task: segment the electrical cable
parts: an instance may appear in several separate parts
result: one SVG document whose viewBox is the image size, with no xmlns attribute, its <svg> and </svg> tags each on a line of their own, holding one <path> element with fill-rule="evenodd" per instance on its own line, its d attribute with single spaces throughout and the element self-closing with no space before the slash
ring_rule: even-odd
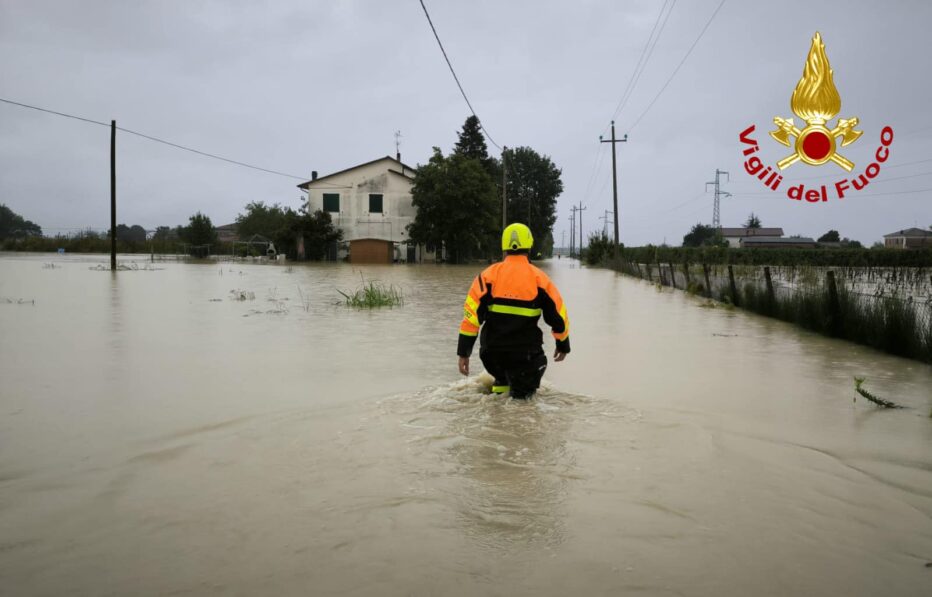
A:
<svg viewBox="0 0 932 597">
<path fill-rule="evenodd" d="M 117 126 L 117 130 L 149 140 L 203 156 L 248 168 L 280 176 L 304 181 L 308 180 L 306 176 L 298 176 L 249 164 L 175 143 L 129 129 Z M 110 128 L 111 124 L 87 118 L 43 108 L 6 99 L 0 97 L 0 102 L 18 106 L 98 125 Z M 321 183 L 336 188 L 343 188 L 329 183 Z"/>
<path fill-rule="evenodd" d="M 503 149 L 493 139 L 476 113 L 463 88 L 448 56 L 444 48 L 426 7 L 424 0 L 419 0 L 421 6 L 444 58 L 464 100 L 469 108 L 472 115 L 478 119 L 483 132 L 491 144 L 500 150 Z"/>
<path fill-rule="evenodd" d="M 629 132 L 633 131 L 642 119 L 650 110 L 657 100 L 667 88 L 704 35 L 726 1 L 727 0 L 721 0 L 718 6 L 712 14 L 701 31 L 699 35 L 690 47 L 671 75 L 647 107 L 628 129 Z"/>
<path fill-rule="evenodd" d="M 638 81 L 643 73 L 664 30 L 667 22 L 676 4 L 676 0 L 672 0 L 669 10 L 664 18 L 664 12 L 670 0 L 665 0 L 660 12 L 658 15 L 653 27 L 623 94 L 612 116 L 612 120 L 616 119 L 619 113 L 623 110 L 633 93 Z M 653 35 L 657 32 L 656 39 Z M 657 28 L 659 24 L 660 28 L 658 32 Z M 653 38 L 653 44 L 650 43 Z"/>
</svg>

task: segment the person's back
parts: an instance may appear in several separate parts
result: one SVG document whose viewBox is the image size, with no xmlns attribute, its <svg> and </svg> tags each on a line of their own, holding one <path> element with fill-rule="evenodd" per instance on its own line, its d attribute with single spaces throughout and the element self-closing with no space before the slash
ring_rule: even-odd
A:
<svg viewBox="0 0 932 597">
<path fill-rule="evenodd" d="M 542 347 L 543 337 L 537 322 L 542 314 L 556 341 L 555 361 L 562 361 L 569 352 L 569 324 L 565 306 L 558 290 L 546 274 L 529 262 L 528 256 L 533 240 L 529 229 L 521 224 L 511 224 L 503 233 L 502 245 L 506 255 L 503 261 L 489 266 L 474 280 L 466 299 L 457 350 L 460 372 L 466 375 L 469 370 L 469 358 L 481 328 L 480 357 L 485 367 L 495 378 L 492 391 L 502 392 L 510 390 L 513 397 L 528 398 L 538 388 L 547 363 Z"/>
</svg>

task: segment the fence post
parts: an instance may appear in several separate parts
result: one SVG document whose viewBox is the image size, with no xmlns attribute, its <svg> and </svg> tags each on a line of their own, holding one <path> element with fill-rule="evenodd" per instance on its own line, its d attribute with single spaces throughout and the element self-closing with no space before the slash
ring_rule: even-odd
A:
<svg viewBox="0 0 932 597">
<path fill-rule="evenodd" d="M 768 298 L 771 303 L 775 300 L 774 291 L 771 274 L 769 266 L 764 266 L 764 273 L 765 279 Z"/>
<path fill-rule="evenodd" d="M 643 278 L 643 276 L 638 263 L 635 261 L 634 263 L 637 274 L 639 278 Z"/>
<path fill-rule="evenodd" d="M 703 269 L 706 287 L 706 295 L 708 298 L 712 298 L 712 290 L 710 282 L 709 268 L 708 264 L 704 263 L 702 265 Z"/>
<path fill-rule="evenodd" d="M 675 276 L 675 271 L 672 262 L 668 262 L 669 270 L 670 268 L 671 282 L 671 286 L 676 289 Z"/>
<path fill-rule="evenodd" d="M 733 270 L 733 266 L 729 263 L 728 269 L 730 288 L 732 304 L 738 306 L 739 299 L 738 301 L 737 290 Z"/>
<path fill-rule="evenodd" d="M 840 319 L 840 312 L 837 288 L 834 271 L 829 270 L 826 274 L 826 280 L 829 302 L 829 332 L 833 335 L 838 335 Z"/>
<path fill-rule="evenodd" d="M 691 281 L 690 279 L 689 268 L 689 262 L 684 260 L 683 267 L 684 274 L 685 278 L 686 286 L 688 288 Z"/>
<path fill-rule="evenodd" d="M 652 270 L 650 263 L 646 263 L 645 265 L 647 276 L 648 281 L 652 283 L 652 273 L 651 268 Z"/>
</svg>

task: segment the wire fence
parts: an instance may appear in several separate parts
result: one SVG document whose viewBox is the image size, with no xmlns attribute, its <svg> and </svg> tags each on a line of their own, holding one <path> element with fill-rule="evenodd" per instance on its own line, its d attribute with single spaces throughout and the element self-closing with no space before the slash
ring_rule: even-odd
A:
<svg viewBox="0 0 932 597">
<path fill-rule="evenodd" d="M 791 322 L 826 335 L 862 343 L 890 353 L 932 363 L 932 268 L 877 268 L 703 264 L 643 263 L 618 260 L 612 268 L 663 286 L 669 286 L 768 316 Z"/>
</svg>

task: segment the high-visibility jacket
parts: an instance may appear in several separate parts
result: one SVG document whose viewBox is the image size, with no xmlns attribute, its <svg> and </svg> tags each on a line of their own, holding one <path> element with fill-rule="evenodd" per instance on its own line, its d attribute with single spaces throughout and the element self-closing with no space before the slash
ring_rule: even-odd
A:
<svg viewBox="0 0 932 597">
<path fill-rule="evenodd" d="M 541 314 L 551 329 L 559 352 L 570 353 L 569 336 L 569 323 L 566 307 L 557 288 L 546 274 L 529 262 L 526 254 L 510 254 L 501 262 L 491 265 L 475 278 L 467 295 L 464 307 L 464 316 L 460 326 L 457 354 L 462 357 L 470 356 L 481 327 L 481 345 L 484 350 L 520 351 L 541 347 L 543 339 L 538 323 Z"/>
</svg>

